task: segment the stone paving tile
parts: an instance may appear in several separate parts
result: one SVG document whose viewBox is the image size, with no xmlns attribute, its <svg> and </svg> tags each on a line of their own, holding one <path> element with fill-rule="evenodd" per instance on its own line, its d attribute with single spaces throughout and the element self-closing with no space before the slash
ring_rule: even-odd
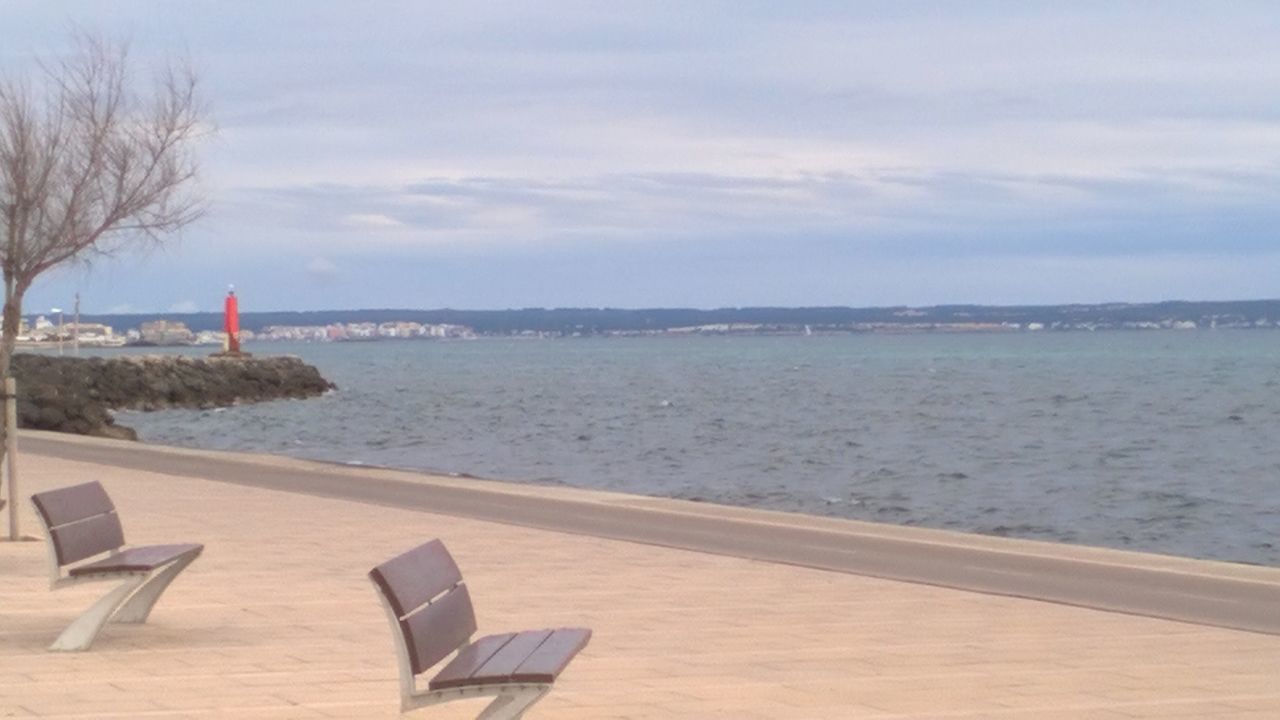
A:
<svg viewBox="0 0 1280 720">
<path fill-rule="evenodd" d="M 790 719 L 877 718 L 1280 718 L 1280 641 L 1277 637 L 551 532 L 23 455 L 22 480 L 29 492 L 99 478 L 118 505 L 130 543 L 204 541 L 207 551 L 173 586 L 144 626 L 110 626 L 87 654 L 48 653 L 44 649 L 69 621 L 110 586 L 106 583 L 49 592 L 42 543 L 0 543 L 0 718 L 398 718 L 394 651 L 389 628 L 365 574 L 372 565 L 431 536 L 446 540 L 471 588 L 482 632 L 560 625 L 591 625 L 596 635 L 550 695 L 529 713 L 530 718 L 769 718 Z M 419 710 L 414 716 L 444 720 L 474 717 L 484 700 Z"/>
</svg>

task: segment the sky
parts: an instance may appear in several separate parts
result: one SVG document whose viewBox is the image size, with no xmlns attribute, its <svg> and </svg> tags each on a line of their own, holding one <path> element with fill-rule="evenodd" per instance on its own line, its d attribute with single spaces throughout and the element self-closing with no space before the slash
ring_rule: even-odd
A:
<svg viewBox="0 0 1280 720">
<path fill-rule="evenodd" d="M 28 292 L 26 312 L 70 305 L 79 291 L 85 313 L 219 310 L 227 284 L 235 284 L 243 310 L 406 308 L 856 306 L 1280 298 L 1280 6 L 1270 2 L 754 2 L 453 2 L 313 0 L 298 2 L 0 0 L 0 72 L 20 75 L 68 49 L 71 25 L 129 41 L 140 79 L 164 57 L 186 57 L 197 68 L 216 133 L 199 148 L 208 215 L 164 246 L 53 271 Z"/>
</svg>

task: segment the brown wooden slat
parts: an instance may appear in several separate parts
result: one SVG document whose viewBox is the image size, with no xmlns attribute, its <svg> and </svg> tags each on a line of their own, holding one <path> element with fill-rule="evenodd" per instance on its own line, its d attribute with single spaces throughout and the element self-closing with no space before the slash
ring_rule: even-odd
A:
<svg viewBox="0 0 1280 720">
<path fill-rule="evenodd" d="M 123 532 L 117 514 L 111 513 L 98 515 L 82 521 L 64 525 L 51 529 L 50 533 L 59 565 L 66 565 L 105 552 L 119 548 L 124 544 Z"/>
<path fill-rule="evenodd" d="M 556 630 L 535 650 L 525 659 L 511 676 L 512 682 L 541 683 L 552 683 L 579 651 L 585 647 L 591 636 L 591 630 L 584 628 L 562 628 Z"/>
<path fill-rule="evenodd" d="M 149 571 L 174 560 L 180 556 L 193 550 L 202 550 L 204 545 L 194 544 L 172 544 L 168 545 L 143 546 L 128 549 L 99 561 L 76 567 L 69 571 L 70 577 L 112 572 Z"/>
<path fill-rule="evenodd" d="M 473 675 L 473 679 L 482 682 L 507 681 L 529 655 L 535 651 L 551 634 L 551 630 L 521 631 L 497 652 Z"/>
<path fill-rule="evenodd" d="M 50 527 L 58 526 L 115 511 L 115 508 L 101 484 L 96 481 L 57 489 L 33 495 L 32 499 L 46 524 Z"/>
<path fill-rule="evenodd" d="M 475 684 L 472 678 L 483 665 L 510 640 L 516 636 L 513 632 L 504 634 L 487 636 L 477 640 L 461 652 L 437 675 L 429 682 L 429 689 L 433 690 Z"/>
<path fill-rule="evenodd" d="M 476 631 L 477 625 L 469 593 L 465 585 L 458 585 L 454 589 L 419 611 L 405 618 L 401 622 L 415 675 L 424 672 L 454 651 Z"/>
<path fill-rule="evenodd" d="M 407 614 L 463 580 L 458 567 L 440 540 L 436 539 L 401 554 L 379 565 L 369 572 L 370 576 L 386 596 L 397 616 L 402 618 Z"/>
</svg>

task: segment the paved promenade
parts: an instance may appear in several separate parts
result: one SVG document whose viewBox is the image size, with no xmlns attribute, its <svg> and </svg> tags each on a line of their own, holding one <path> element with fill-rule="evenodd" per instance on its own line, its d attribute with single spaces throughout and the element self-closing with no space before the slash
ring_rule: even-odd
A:
<svg viewBox="0 0 1280 720">
<path fill-rule="evenodd" d="M 438 536 L 448 543 L 472 589 L 482 632 L 582 624 L 594 628 L 594 639 L 529 718 L 1277 718 L 1280 714 L 1280 636 L 876 578 L 200 479 L 198 473 L 168 474 L 68 460 L 42 446 L 47 455 L 24 450 L 21 469 L 24 494 L 92 479 L 102 480 L 118 504 L 130 543 L 199 541 L 206 552 L 169 590 L 145 626 L 109 626 L 89 653 L 63 654 L 43 650 L 64 625 L 110 586 L 105 583 L 49 592 L 43 544 L 0 542 L 0 717 L 295 718 L 398 718 L 396 669 L 389 629 L 365 573 L 372 565 L 422 540 Z M 1149 557 L 1151 567 L 1174 567 L 1181 573 L 1280 584 L 1280 571 Z M 597 494 L 559 489 L 510 488 L 513 503 L 532 496 L 587 500 Z M 415 718 L 474 718 L 479 701 L 419 710 Z M 994 552 L 1017 554 L 1035 545 L 984 538 Z M 245 467 L 305 466 L 295 461 L 245 457 Z M 36 534 L 36 522 L 25 506 L 25 531 Z M 421 483 L 448 485 L 466 481 L 422 478 Z M 365 471 L 345 470 L 356 483 Z M 1135 567 L 1144 556 L 1125 555 Z"/>
</svg>

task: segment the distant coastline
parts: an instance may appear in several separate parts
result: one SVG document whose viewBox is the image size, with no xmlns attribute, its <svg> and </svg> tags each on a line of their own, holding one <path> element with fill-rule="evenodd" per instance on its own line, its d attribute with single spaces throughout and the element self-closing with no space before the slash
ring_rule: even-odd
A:
<svg viewBox="0 0 1280 720">
<path fill-rule="evenodd" d="M 1026 306 L 945 305 L 920 307 L 761 307 L 704 309 L 530 308 L 505 310 L 385 309 L 241 313 L 241 326 L 252 341 L 360 341 L 394 339 L 468 339 L 482 337 L 516 337 L 539 338 L 609 336 L 772 335 L 809 335 L 875 333 L 935 333 L 1084 332 L 1114 330 L 1280 329 L 1280 300 L 1247 300 L 1239 301 L 1173 301 L 1154 303 L 1115 303 Z M 222 328 L 221 312 L 195 313 L 83 314 L 80 321 L 112 326 L 121 331 L 159 321 L 180 325 L 206 344 L 215 343 Z M 192 344 L 183 342 L 151 344 Z"/>
</svg>

